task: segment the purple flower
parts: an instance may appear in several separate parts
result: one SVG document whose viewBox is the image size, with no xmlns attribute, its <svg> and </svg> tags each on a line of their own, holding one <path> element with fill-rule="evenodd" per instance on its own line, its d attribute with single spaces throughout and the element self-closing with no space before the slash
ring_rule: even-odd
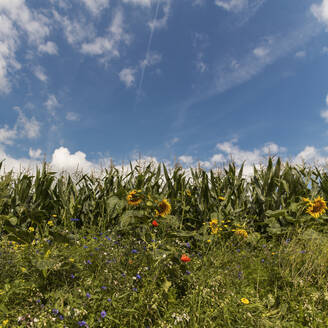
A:
<svg viewBox="0 0 328 328">
<path fill-rule="evenodd" d="M 106 315 L 106 312 L 104 311 L 101 312 L 101 316 L 103 319 Z"/>
<path fill-rule="evenodd" d="M 110 239 L 107 235 L 106 238 L 109 242 L 111 239 L 111 237 Z"/>
<path fill-rule="evenodd" d="M 92 264 L 92 263 L 89 259 L 87 262 L 88 264 Z"/>
<path fill-rule="evenodd" d="M 133 248 L 132 253 L 138 253 L 138 252 L 135 248 L 134 250 Z"/>
<path fill-rule="evenodd" d="M 263 264 L 265 260 L 262 258 L 261 261 Z"/>
<path fill-rule="evenodd" d="M 191 273 L 191 272 L 187 270 L 186 273 L 188 275 L 192 274 Z"/>
<path fill-rule="evenodd" d="M 74 221 L 79 221 L 81 219 L 76 218 L 72 218 L 69 220 Z"/>
<path fill-rule="evenodd" d="M 88 248 L 88 246 L 83 246 L 84 248 Z"/>
<path fill-rule="evenodd" d="M 93 239 L 97 240 L 97 237 L 93 237 Z"/>
<path fill-rule="evenodd" d="M 109 298 L 106 300 L 109 302 L 111 302 L 111 299 Z"/>
<path fill-rule="evenodd" d="M 100 287 L 104 290 L 108 287 L 105 286 Z"/>
<path fill-rule="evenodd" d="M 80 327 L 83 326 L 84 326 L 88 327 L 87 323 L 84 321 L 79 321 L 78 323 Z"/>
<path fill-rule="evenodd" d="M 65 318 L 61 315 L 59 315 L 60 320 L 63 320 Z"/>
<path fill-rule="evenodd" d="M 52 312 L 57 315 L 59 312 L 57 309 L 53 309 Z"/>
<path fill-rule="evenodd" d="M 86 297 L 89 299 L 91 297 L 89 293 L 86 293 Z"/>
<path fill-rule="evenodd" d="M 133 291 L 137 292 L 137 288 L 133 288 Z"/>
<path fill-rule="evenodd" d="M 187 242 L 186 245 L 186 247 L 190 248 L 191 246 L 189 242 Z"/>
<path fill-rule="evenodd" d="M 136 276 L 137 279 L 141 279 L 141 277 L 138 273 Z"/>
<path fill-rule="evenodd" d="M 71 274 L 71 278 L 74 279 L 75 278 L 74 274 Z"/>
</svg>

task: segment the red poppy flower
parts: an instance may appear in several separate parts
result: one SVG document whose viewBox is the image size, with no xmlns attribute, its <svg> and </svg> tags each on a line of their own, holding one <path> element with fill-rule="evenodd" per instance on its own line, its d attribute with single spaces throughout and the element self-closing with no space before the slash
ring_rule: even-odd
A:
<svg viewBox="0 0 328 328">
<path fill-rule="evenodd" d="M 155 219 L 152 223 L 153 226 L 156 227 L 158 226 L 158 224 L 156 220 Z"/>
<path fill-rule="evenodd" d="M 184 253 L 181 257 L 181 261 L 185 262 L 189 262 L 191 259 L 185 254 Z"/>
</svg>

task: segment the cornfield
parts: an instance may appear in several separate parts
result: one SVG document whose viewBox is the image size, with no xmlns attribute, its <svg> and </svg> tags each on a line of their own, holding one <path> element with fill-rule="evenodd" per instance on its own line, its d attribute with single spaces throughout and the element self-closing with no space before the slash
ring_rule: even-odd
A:
<svg viewBox="0 0 328 328">
<path fill-rule="evenodd" d="M 37 168 L 35 176 L 23 172 L 14 178 L 12 170 L 2 176 L 0 182 L 0 226 L 3 234 L 8 234 L 8 238 L 20 243 L 30 243 L 35 236 L 27 230 L 31 227 L 38 228 L 41 234 L 48 230 L 46 223 L 50 217 L 55 218 L 56 224 L 66 230 L 78 229 L 84 226 L 90 228 L 95 226 L 104 230 L 112 228 L 125 229 L 150 223 L 155 217 L 153 212 L 160 201 L 166 199 L 171 206 L 171 213 L 160 220 L 165 221 L 169 230 L 190 232 L 201 229 L 208 221 L 215 218 L 228 219 L 232 225 L 241 226 L 248 231 L 268 236 L 279 235 L 295 229 L 310 228 L 322 231 L 327 231 L 326 221 L 328 217 L 324 215 L 316 218 L 305 212 L 306 204 L 304 198 L 313 199 L 318 196 L 327 199 L 328 193 L 328 174 L 317 168 L 308 168 L 304 165 L 294 167 L 287 162 L 283 165 L 279 157 L 274 163 L 273 158 L 269 157 L 267 167 L 254 168 L 254 174 L 247 180 L 243 175 L 244 163 L 238 170 L 232 161 L 227 168 L 207 171 L 200 168 L 190 169 L 190 175 L 187 179 L 185 170 L 178 166 L 169 170 L 163 163 L 155 167 L 151 162 L 147 167 L 133 166 L 128 174 L 122 175 L 116 167 L 104 170 L 103 178 L 85 174 L 56 176 L 56 172 L 51 172 L 44 162 L 41 170 Z M 138 190 L 139 205 L 129 205 L 126 198 L 132 190 Z M 47 231 L 56 241 L 69 242 L 68 236 L 61 232 Z"/>
</svg>

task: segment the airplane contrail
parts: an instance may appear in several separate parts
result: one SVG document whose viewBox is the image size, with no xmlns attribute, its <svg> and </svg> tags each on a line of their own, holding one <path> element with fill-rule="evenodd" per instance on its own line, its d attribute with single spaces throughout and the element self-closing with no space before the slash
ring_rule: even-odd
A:
<svg viewBox="0 0 328 328">
<path fill-rule="evenodd" d="M 141 78 L 139 84 L 139 86 L 137 92 L 134 108 L 134 110 L 136 109 L 136 105 L 140 94 L 143 82 L 145 69 L 147 65 L 147 62 L 149 55 L 151 43 L 153 37 L 154 29 L 155 24 L 152 24 L 151 27 L 151 31 L 150 36 L 148 42 L 146 53 L 145 65 L 143 65 L 141 73 Z M 160 0 L 157 0 L 157 5 L 153 21 L 154 22 L 156 21 L 158 14 Z"/>
</svg>

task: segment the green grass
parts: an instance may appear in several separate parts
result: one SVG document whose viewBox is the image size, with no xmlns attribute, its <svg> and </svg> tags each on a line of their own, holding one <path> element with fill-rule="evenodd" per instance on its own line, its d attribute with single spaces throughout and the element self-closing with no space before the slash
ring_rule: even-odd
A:
<svg viewBox="0 0 328 328">
<path fill-rule="evenodd" d="M 278 159 L 274 168 L 269 159 L 267 168 L 254 172 L 254 176 L 247 182 L 232 164 L 223 174 L 196 170 L 188 181 L 177 167 L 171 174 L 164 168 L 164 178 L 159 168 L 133 171 L 125 178 L 113 169 L 102 179 L 83 175 L 74 180 L 70 177 L 57 178 L 45 168 L 34 177 L 26 174 L 14 178 L 10 173 L 0 178 L 0 327 L 166 327 L 292 327 L 328 327 L 328 284 L 328 240 L 326 215 L 314 218 L 305 212 L 306 206 L 302 197 L 313 199 L 319 195 L 327 200 L 328 179 L 325 173 L 313 168 L 293 168 L 287 165 L 283 168 Z M 173 210 L 166 217 L 154 217 L 154 211 L 162 199 L 168 199 Z M 126 197 L 132 189 L 141 190 L 142 203 L 128 206 Z M 209 223 L 214 218 L 218 218 L 218 234 L 211 234 Z M 238 227 L 247 230 L 247 239 L 234 232 Z M 182 254 L 189 255 L 190 262 L 181 261 Z M 159 223 L 158 227 L 151 226 L 154 219 Z M 248 299 L 247 305 L 241 299 Z"/>
</svg>

